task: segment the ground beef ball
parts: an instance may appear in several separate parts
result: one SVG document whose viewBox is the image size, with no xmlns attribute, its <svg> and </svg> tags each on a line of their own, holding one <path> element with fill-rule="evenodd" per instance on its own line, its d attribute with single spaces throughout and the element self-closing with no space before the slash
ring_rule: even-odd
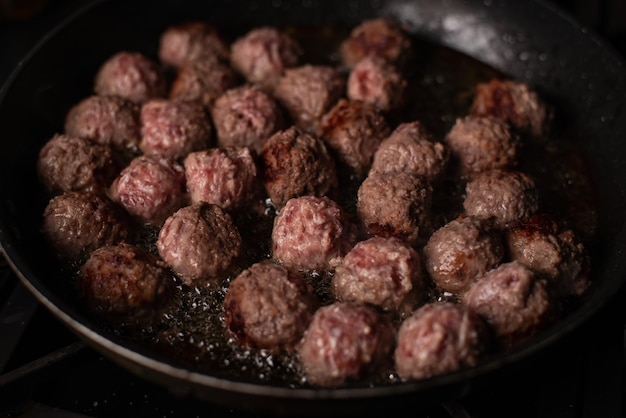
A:
<svg viewBox="0 0 626 418">
<path fill-rule="evenodd" d="M 358 62 L 350 72 L 347 84 L 347 97 L 352 100 L 359 100 L 372 105 L 383 112 L 387 112 L 400 109 L 405 103 L 405 90 L 407 85 L 407 81 L 394 65 L 388 63 L 382 59 L 375 57 L 369 56 Z"/>
<path fill-rule="evenodd" d="M 147 155 L 161 155 L 177 159 L 184 158 L 188 153 L 206 148 L 210 145 L 212 134 L 212 128 L 209 116 L 204 107 L 200 103 L 178 100 L 154 99 L 145 103 L 141 108 L 140 118 L 142 138 L 140 144 L 140 149 Z"/>
<path fill-rule="evenodd" d="M 354 28 L 348 38 L 343 41 L 340 47 L 341 58 L 345 65 L 352 68 L 365 57 L 372 56 L 380 58 L 390 63 L 398 64 L 401 67 L 409 63 L 413 56 L 413 47 L 411 38 L 405 30 L 396 22 L 390 19 L 384 18 L 373 18 L 362 22 L 361 24 Z"/>
<path fill-rule="evenodd" d="M 101 247 L 93 252 L 80 270 L 76 285 L 81 300 L 89 310 L 95 314 L 108 320 L 130 324 L 137 323 L 141 325 L 145 325 L 157 320 L 161 310 L 172 299 L 175 289 L 175 283 L 169 271 L 158 257 L 136 246 L 124 242 L 118 245 Z"/>
<path fill-rule="evenodd" d="M 169 27 L 162 33 L 160 38 L 158 55 L 161 62 L 172 67 L 179 68 L 198 60 L 208 56 L 228 61 L 230 55 L 229 46 L 225 39 L 221 35 L 215 26 L 205 22 L 197 21 L 190 21 L 173 25 Z"/>
<path fill-rule="evenodd" d="M 209 108 L 212 106 L 217 98 L 229 89 L 233 88 L 239 84 L 239 80 L 234 70 L 226 64 L 213 57 L 206 57 L 184 65 L 179 69 L 170 89 L 169 98 L 173 99 L 189 101 L 199 101 Z"/>
<path fill-rule="evenodd" d="M 338 300 L 368 303 L 380 307 L 385 310 L 396 310 L 402 313 L 412 312 L 416 305 L 424 299 L 424 293 L 426 289 L 420 256 L 410 245 L 397 238 L 374 237 L 357 243 L 352 250 L 347 253 L 341 265 L 337 267 L 332 280 L 333 288 Z"/>
<path fill-rule="evenodd" d="M 111 185 L 109 192 L 110 197 L 121 205 L 129 213 L 147 224 L 160 225 L 170 215 L 186 203 L 185 178 L 184 168 L 173 160 L 167 157 L 142 155 L 132 160 L 128 166 L 124 168 Z"/>
<path fill-rule="evenodd" d="M 117 53 L 108 59 L 100 68 L 95 78 L 94 90 L 97 95 L 113 95 L 122 97 L 136 103 L 141 103 L 153 98 L 164 97 L 167 92 L 167 82 L 164 73 L 154 61 L 140 53 L 123 51 Z"/>
<path fill-rule="evenodd" d="M 336 190 L 338 182 L 334 159 L 330 155 L 324 142 L 316 137 L 303 132 L 294 126 L 286 130 L 278 132 L 268 139 L 263 148 L 262 155 L 264 166 L 264 182 L 266 190 L 274 205 L 279 208 L 283 207 L 289 199 L 306 195 L 323 196 L 332 195 Z"/>
<path fill-rule="evenodd" d="M 339 205 L 327 197 L 304 196 L 289 200 L 275 218 L 272 233 L 272 245 L 273 257 L 288 267 L 305 270 L 328 269 L 334 267 L 340 263 L 341 259 L 352 247 L 356 241 L 356 231 Z"/>
<path fill-rule="evenodd" d="M 334 67 L 319 65 L 306 65 L 294 68 L 287 69 L 279 81 L 273 93 L 276 98 L 287 110 L 294 124 L 300 128 L 310 133 L 317 132 L 321 118 L 345 93 L 346 84 L 343 76 Z"/>
<path fill-rule="evenodd" d="M 266 91 L 271 92 L 286 69 L 298 65 L 302 54 L 301 48 L 297 41 L 288 34 L 274 27 L 260 27 L 252 30 L 236 40 L 231 46 L 231 66 L 245 77 L 249 83 L 258 85 Z"/>
<path fill-rule="evenodd" d="M 313 315 L 316 306 L 316 302 L 313 290 L 298 273 L 292 272 L 281 266 L 268 262 L 260 262 L 243 271 L 230 284 L 224 302 L 225 321 L 227 329 L 233 334 L 239 344 L 276 351 L 292 349 L 301 338 Z"/>
<path fill-rule="evenodd" d="M 466 214 L 483 218 L 494 217 L 501 226 L 532 215 L 538 211 L 539 203 L 538 192 L 533 179 L 526 174 L 518 171 L 490 170 L 481 173 L 466 185 L 466 195 L 463 204 Z"/>
<path fill-rule="evenodd" d="M 423 306 L 402 322 L 397 335 L 397 343 L 394 354 L 396 370 L 401 379 L 406 380 L 423 379 L 455 371 L 463 368 L 475 366 L 482 357 L 489 351 L 491 343 L 487 326 L 483 319 L 463 305 L 448 303 L 431 303 Z"/>
<path fill-rule="evenodd" d="M 120 97 L 114 96 L 100 96 L 94 95 L 84 99 L 70 109 L 66 116 L 65 123 L 65 131 L 67 135 L 87 138 L 102 144 L 109 144 L 112 148 L 132 155 L 137 154 L 140 137 L 139 109 L 136 104 Z"/>
<path fill-rule="evenodd" d="M 355 171 L 356 175 L 365 176 L 371 165 L 374 154 L 383 140 L 389 136 L 390 128 L 381 113 L 372 106 L 359 101 L 341 99 L 338 103 L 327 113 L 322 118 L 319 135 L 328 145 L 340 161 Z"/>
<path fill-rule="evenodd" d="M 199 202 L 178 210 L 165 221 L 159 233 L 157 244 L 158 252 L 162 258 L 181 279 L 185 284 L 190 285 L 196 280 L 216 277 L 230 268 L 241 252 L 242 246 L 242 238 L 230 215 L 218 206 L 204 202 Z"/>
<path fill-rule="evenodd" d="M 382 173 L 375 172 L 369 175 L 361 184 L 358 190 L 356 207 L 358 217 L 369 236 L 397 237 L 411 244 L 415 244 L 429 236 L 432 231 L 431 217 L 432 199 L 432 187 L 426 179 L 413 173 L 404 172 Z"/>
<path fill-rule="evenodd" d="M 272 134 L 283 127 L 284 120 L 280 108 L 273 98 L 258 88 L 248 85 L 244 85 L 227 91 L 216 100 L 211 112 L 216 131 L 218 144 L 222 146 L 247 146 L 253 148 L 257 153 L 261 153 L 263 145 Z"/>
<path fill-rule="evenodd" d="M 444 138 L 444 142 L 450 150 L 457 168 L 461 175 L 469 177 L 481 172 L 492 169 L 515 168 L 518 163 L 519 140 L 517 136 L 512 133 L 507 123 L 499 119 L 492 117 L 467 116 L 463 118 L 459 118 Z"/>
<path fill-rule="evenodd" d="M 116 205 L 105 196 L 88 192 L 67 192 L 50 199 L 43 213 L 42 233 L 59 259 L 70 261 L 77 261 L 86 256 L 99 247 L 116 244 L 130 238 L 131 234 L 129 220 L 123 210 Z"/>
<path fill-rule="evenodd" d="M 539 214 L 519 221 L 506 230 L 506 241 L 510 257 L 521 262 L 549 281 L 558 294 L 577 296 L 582 295 L 589 285 L 589 256 L 582 242 L 580 242 L 572 230 L 561 226 L 553 216 L 546 214 Z"/>
<path fill-rule="evenodd" d="M 465 295 L 464 300 L 468 307 L 487 321 L 495 332 L 501 345 L 505 348 L 509 348 L 526 341 L 557 319 L 560 308 L 556 301 L 549 291 L 547 282 L 543 279 L 538 278 L 531 269 L 516 261 L 512 261 L 501 265 L 497 268 L 488 272 L 484 277 L 475 282 Z"/>
<path fill-rule="evenodd" d="M 430 237 L 423 250 L 424 262 L 427 271 L 432 279 L 441 291 L 460 294 L 469 289 L 474 281 L 481 277 L 487 272 L 500 264 L 505 254 L 505 249 L 501 233 L 489 221 L 474 217 L 462 215 L 436 230 Z"/>
<path fill-rule="evenodd" d="M 56 134 L 46 142 L 39 152 L 37 163 L 37 169 L 40 181 L 48 193 L 52 195 L 68 191 L 87 191 L 100 192 L 105 191 L 112 180 L 116 177 L 120 170 L 118 163 L 114 160 L 112 151 L 109 145 L 97 143 L 86 138 L 61 134 Z"/>
<path fill-rule="evenodd" d="M 192 203 L 203 201 L 218 205 L 227 210 L 242 208 L 252 204 L 253 200 L 261 198 L 261 185 L 260 174 L 257 167 L 256 153 L 248 147 L 226 147 L 224 148 L 213 148 L 191 153 L 184 159 L 184 165 L 188 192 Z"/>
<path fill-rule="evenodd" d="M 337 302 L 318 309 L 297 348 L 306 379 L 311 384 L 325 387 L 340 386 L 346 383 L 371 376 L 388 364 L 394 345 L 394 331 L 390 324 L 374 309 L 366 305 L 344 302 Z"/>
<path fill-rule="evenodd" d="M 550 129 L 553 118 L 553 109 L 540 97 L 538 93 L 525 83 L 518 81 L 493 79 L 488 82 L 478 84 L 470 112 L 474 115 L 481 116 L 492 116 L 500 119 L 510 124 L 521 132 L 537 136 L 546 135 Z"/>
<path fill-rule="evenodd" d="M 383 141 L 374 155 L 371 172 L 413 172 L 426 178 L 432 183 L 436 183 L 443 175 L 448 165 L 449 159 L 449 151 L 445 145 L 434 140 L 432 136 L 425 126 L 418 121 L 399 124 L 388 138 Z"/>
</svg>

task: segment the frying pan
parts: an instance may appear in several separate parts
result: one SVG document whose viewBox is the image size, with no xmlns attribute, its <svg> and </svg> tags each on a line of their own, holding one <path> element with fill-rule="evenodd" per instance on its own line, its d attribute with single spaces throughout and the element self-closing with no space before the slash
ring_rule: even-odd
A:
<svg viewBox="0 0 626 418">
<path fill-rule="evenodd" d="M 92 3 L 49 33 L 15 69 L 0 96 L 0 198 L 0 242 L 6 257 L 20 279 L 57 318 L 95 349 L 132 372 L 178 393 L 227 406 L 277 414 L 340 414 L 388 411 L 406 404 L 467 393 L 483 379 L 496 378 L 499 372 L 538 355 L 586 324 L 608 302 L 617 295 L 626 276 L 626 193 L 626 140 L 626 74 L 623 62 L 613 50 L 570 18 L 540 1 L 456 0 L 331 1 L 315 0 L 288 1 L 218 0 L 203 2 L 160 0 L 127 2 L 111 0 Z M 254 384 L 182 368 L 100 326 L 80 310 L 66 284 L 68 275 L 48 252 L 39 234 L 39 222 L 47 200 L 36 179 L 35 160 L 44 141 L 60 129 L 66 110 L 90 92 L 93 74 L 105 59 L 121 49 L 156 52 L 159 33 L 169 24 L 190 19 L 204 19 L 220 26 L 247 28 L 260 25 L 338 25 L 349 28 L 367 18 L 383 15 L 395 17 L 409 24 L 415 36 L 466 54 L 510 76 L 533 85 L 557 109 L 560 122 L 571 124 L 572 141 L 584 153 L 595 189 L 599 222 L 592 249 L 594 282 L 575 311 L 525 345 L 510 352 L 498 354 L 476 367 L 421 381 L 371 387 L 349 387 L 338 389 L 293 388 L 274 384 Z"/>
</svg>

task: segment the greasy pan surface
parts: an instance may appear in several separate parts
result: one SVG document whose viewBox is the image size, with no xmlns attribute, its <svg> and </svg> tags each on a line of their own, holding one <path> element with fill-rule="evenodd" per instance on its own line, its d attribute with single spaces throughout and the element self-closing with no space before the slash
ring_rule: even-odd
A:
<svg viewBox="0 0 626 418">
<path fill-rule="evenodd" d="M 97 349 L 139 375 L 181 392 L 230 406 L 254 408 L 274 412 L 360 412 L 378 406 L 402 405 L 393 400 L 444 393 L 448 395 L 466 392 L 477 379 L 491 376 L 500 370 L 539 353 L 589 320 L 619 289 L 626 274 L 626 238 L 624 228 L 626 213 L 626 165 L 622 162 L 626 153 L 626 69 L 615 53 L 571 21 L 538 2 L 436 0 L 372 2 L 346 1 L 280 1 L 276 2 L 238 1 L 184 2 L 163 0 L 147 2 L 102 1 L 83 11 L 48 36 L 16 70 L 0 96 L 0 125 L 3 129 L 0 144 L 0 244 L 21 279 L 55 315 Z M 113 53 L 126 48 L 155 53 L 160 32 L 169 24 L 186 19 L 205 19 L 221 27 L 246 28 L 261 25 L 336 24 L 347 28 L 376 15 L 392 15 L 410 24 L 417 37 L 457 50 L 536 87 L 557 109 L 559 123 L 573 124 L 567 131 L 577 133 L 571 138 L 586 155 L 597 195 L 599 224 L 592 249 L 594 282 L 577 310 L 519 350 L 497 356 L 474 368 L 423 381 L 381 387 L 322 390 L 251 384 L 214 377 L 179 368 L 108 332 L 78 310 L 62 270 L 46 250 L 39 234 L 39 221 L 47 200 L 37 182 L 35 168 L 37 154 L 44 141 L 60 129 L 66 110 L 90 91 L 93 76 L 101 63 Z"/>
</svg>

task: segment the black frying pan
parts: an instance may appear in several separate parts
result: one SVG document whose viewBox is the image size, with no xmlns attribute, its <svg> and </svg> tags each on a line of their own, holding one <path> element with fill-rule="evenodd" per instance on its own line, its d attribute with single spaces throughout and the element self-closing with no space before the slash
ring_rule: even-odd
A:
<svg viewBox="0 0 626 418">
<path fill-rule="evenodd" d="M 291 1 L 224 0 L 205 2 L 161 0 L 153 1 L 102 1 L 90 6 L 49 34 L 14 71 L 0 97 L 0 124 L 3 133 L 0 143 L 0 244 L 20 279 L 50 311 L 94 348 L 135 373 L 178 392 L 231 407 L 242 407 L 274 413 L 358 413 L 375 410 L 388 411 L 408 400 L 414 403 L 440 395 L 450 396 L 467 392 L 475 383 L 541 353 L 590 320 L 619 290 L 626 275 L 626 240 L 624 224 L 626 216 L 626 165 L 622 162 L 626 154 L 626 72 L 623 63 L 613 51 L 574 22 L 540 2 L 485 1 L 481 0 L 331 1 L 313 0 Z M 36 155 L 43 142 L 60 129 L 66 110 L 90 91 L 93 75 L 100 64 L 113 53 L 126 48 L 155 53 L 160 32 L 171 23 L 188 19 L 206 19 L 223 27 L 248 28 L 262 24 L 282 26 L 286 24 L 304 25 L 331 24 L 348 28 L 375 15 L 390 15 L 411 24 L 416 37 L 462 52 L 485 63 L 506 74 L 534 85 L 558 110 L 559 122 L 572 124 L 570 131 L 579 133 L 573 139 L 586 156 L 596 189 L 600 221 L 593 245 L 593 283 L 577 309 L 523 348 L 496 356 L 477 367 L 422 381 L 370 388 L 318 389 L 295 389 L 279 385 L 261 385 L 198 373 L 178 366 L 106 330 L 80 311 L 66 284 L 67 277 L 47 251 L 37 230 L 46 201 L 35 176 Z"/>
</svg>

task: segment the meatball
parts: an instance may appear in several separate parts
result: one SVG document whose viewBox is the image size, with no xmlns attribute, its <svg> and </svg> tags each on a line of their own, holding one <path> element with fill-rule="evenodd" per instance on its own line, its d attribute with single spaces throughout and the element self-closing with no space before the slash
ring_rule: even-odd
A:
<svg viewBox="0 0 626 418">
<path fill-rule="evenodd" d="M 331 195 L 336 189 L 338 181 L 334 159 L 330 155 L 324 142 L 316 137 L 303 132 L 294 126 L 286 130 L 278 132 L 268 139 L 263 148 L 262 155 L 264 166 L 264 182 L 266 190 L 274 205 L 279 208 L 283 207 L 289 199 L 306 195 L 323 196 Z"/>
<path fill-rule="evenodd" d="M 209 147 L 212 134 L 211 122 L 208 114 L 200 103 L 176 100 L 154 99 L 145 103 L 141 108 L 140 118 L 142 138 L 140 144 L 140 148 L 146 155 L 161 155 L 177 159 L 184 158 L 188 153 Z"/>
<path fill-rule="evenodd" d="M 561 226 L 553 216 L 546 214 L 539 214 L 519 221 L 506 230 L 506 242 L 510 257 L 526 265 L 541 276 L 546 278 L 557 291 L 561 295 L 579 296 L 583 294 L 589 285 L 589 256 L 583 244 L 572 230 Z"/>
<path fill-rule="evenodd" d="M 130 214 L 148 224 L 159 226 L 170 215 L 186 203 L 185 178 L 184 168 L 173 160 L 166 157 L 141 155 L 132 160 L 128 166 L 124 168 L 113 182 L 109 190 L 110 197 L 121 205 Z"/>
<path fill-rule="evenodd" d="M 469 177 L 481 172 L 492 169 L 514 168 L 518 162 L 519 141 L 516 135 L 512 133 L 507 123 L 499 119 L 492 117 L 467 116 L 458 119 L 444 138 L 444 142 L 449 148 L 461 175 Z"/>
<path fill-rule="evenodd" d="M 241 253 L 242 245 L 242 238 L 230 215 L 218 206 L 204 202 L 199 202 L 180 209 L 166 219 L 159 233 L 157 241 L 157 249 L 160 256 L 180 278 L 184 284 L 191 285 L 195 280 L 216 277 L 230 268 Z"/>
<path fill-rule="evenodd" d="M 490 221 L 463 215 L 439 228 L 431 235 L 423 249 L 424 263 L 427 271 L 431 278 L 441 291 L 459 294 L 469 289 L 473 282 L 500 264 L 504 257 L 505 251 L 503 240 L 500 231 L 494 227 Z"/>
<path fill-rule="evenodd" d="M 160 313 L 172 299 L 175 289 L 175 283 L 166 266 L 154 255 L 136 246 L 124 242 L 117 245 L 102 247 L 94 251 L 80 270 L 76 284 L 80 299 L 90 311 L 105 319 L 128 325 L 139 325 L 144 326 L 156 321 Z"/>
<path fill-rule="evenodd" d="M 549 132 L 553 118 L 553 109 L 541 98 L 537 92 L 528 85 L 520 81 L 492 79 L 488 82 L 478 84 L 471 107 L 470 113 L 477 116 L 492 116 L 500 119 L 508 123 L 521 132 L 535 136 L 542 136 Z"/>
<path fill-rule="evenodd" d="M 199 21 L 188 21 L 169 26 L 161 35 L 159 42 L 159 48 L 158 53 L 160 61 L 165 64 L 177 68 L 182 67 L 190 63 L 206 57 L 215 57 L 222 60 L 228 60 L 230 55 L 229 46 L 225 39 L 220 34 L 216 27 L 208 23 Z"/>
<path fill-rule="evenodd" d="M 113 95 L 122 97 L 136 103 L 141 103 L 153 98 L 164 97 L 167 92 L 167 83 L 165 75 L 156 62 L 140 53 L 136 52 L 122 51 L 112 56 L 102 64 L 95 77 L 94 88 L 95 93 L 99 95 Z"/>
<path fill-rule="evenodd" d="M 374 155 L 373 161 L 370 172 L 412 172 L 422 176 L 432 183 L 436 183 L 443 175 L 448 165 L 449 159 L 449 152 L 447 147 L 443 144 L 434 140 L 432 136 L 425 126 L 418 121 L 399 124 L 387 139 L 382 142 Z"/>
<path fill-rule="evenodd" d="M 302 336 L 312 317 L 316 306 L 316 302 L 313 290 L 298 273 L 292 272 L 281 266 L 268 262 L 260 262 L 253 265 L 238 275 L 230 284 L 224 301 L 225 321 L 227 329 L 233 334 L 239 344 L 276 351 L 292 349 Z"/>
<path fill-rule="evenodd" d="M 383 140 L 389 136 L 390 130 L 386 120 L 378 110 L 372 106 L 359 101 L 340 99 L 338 103 L 327 113 L 322 118 L 319 135 L 336 155 L 339 161 L 352 169 L 358 176 L 365 176 L 371 165 L 374 154 Z"/>
<path fill-rule="evenodd" d="M 374 309 L 365 305 L 346 302 L 337 302 L 318 309 L 297 348 L 306 379 L 311 384 L 325 387 L 340 386 L 351 381 L 373 376 L 386 366 L 394 347 L 394 331 L 389 322 Z"/>
<path fill-rule="evenodd" d="M 105 196 L 88 192 L 66 192 L 51 199 L 45 208 L 43 215 L 42 234 L 59 259 L 67 261 L 79 261 L 96 249 L 103 246 L 116 244 L 131 238 L 131 231 L 129 221 L 124 211 Z"/>
<path fill-rule="evenodd" d="M 429 236 L 432 230 L 431 216 L 432 200 L 432 187 L 426 179 L 413 173 L 405 172 L 379 173 L 370 173 L 358 188 L 356 208 L 358 217 L 369 236 L 397 237 L 413 245 Z"/>
<path fill-rule="evenodd" d="M 560 306 L 549 291 L 547 282 L 543 279 L 538 278 L 531 269 L 515 260 L 501 265 L 485 274 L 481 279 L 477 280 L 464 296 L 464 300 L 468 307 L 484 319 L 493 329 L 499 341 L 504 348 L 510 348 L 527 341 L 556 320 L 560 311 Z"/>
<path fill-rule="evenodd" d="M 483 218 L 494 217 L 498 223 L 502 226 L 514 221 L 533 215 L 538 211 L 539 203 L 538 192 L 533 179 L 526 174 L 518 171 L 490 170 L 481 173 L 466 185 L 466 195 L 463 204 L 466 214 Z"/>
<path fill-rule="evenodd" d="M 237 75 L 231 67 L 213 57 L 206 57 L 192 62 L 185 65 L 179 69 L 173 82 L 169 94 L 170 99 L 190 101 L 200 101 L 205 107 L 210 108 L 214 104 L 215 100 L 229 89 L 233 88 L 238 85 L 239 81 Z"/>
<path fill-rule="evenodd" d="M 407 85 L 407 81 L 394 65 L 388 63 L 380 58 L 369 56 L 359 61 L 350 72 L 347 83 L 347 97 L 352 100 L 358 100 L 369 104 L 384 112 L 394 111 L 402 108 L 405 103 L 405 90 Z"/>
<path fill-rule="evenodd" d="M 367 240 L 359 242 L 346 254 L 341 265 L 337 267 L 332 280 L 333 288 L 338 300 L 368 303 L 380 307 L 385 310 L 396 310 L 402 313 L 412 312 L 417 303 L 423 301 L 426 285 L 422 272 L 422 266 L 419 254 L 408 244 L 397 238 L 374 237 Z"/>
<path fill-rule="evenodd" d="M 372 56 L 379 58 L 402 67 L 409 63 L 413 57 L 413 46 L 412 41 L 409 35 L 399 23 L 387 18 L 375 18 L 366 20 L 352 30 L 348 38 L 344 40 L 340 46 L 340 52 L 343 63 L 349 68 L 353 67 L 365 57 Z"/>
<path fill-rule="evenodd" d="M 278 82 L 273 94 L 276 99 L 286 108 L 294 124 L 305 131 L 311 133 L 316 133 L 323 115 L 344 95 L 346 83 L 344 78 L 334 67 L 319 65 L 304 65 L 299 67 L 288 69 Z"/>
<path fill-rule="evenodd" d="M 271 92 L 286 69 L 298 65 L 302 54 L 301 48 L 297 41 L 288 34 L 274 27 L 260 27 L 252 30 L 234 41 L 231 47 L 231 66 L 245 77 L 248 82 L 258 85 L 266 91 Z"/>
<path fill-rule="evenodd" d="M 423 306 L 402 322 L 397 335 L 397 343 L 394 354 L 394 358 L 397 374 L 404 380 L 423 379 L 455 371 L 463 368 L 475 366 L 478 362 L 489 350 L 491 342 L 487 326 L 483 319 L 464 306 L 448 302 L 442 303 L 431 303 Z"/>
<path fill-rule="evenodd" d="M 192 203 L 203 201 L 218 205 L 227 210 L 244 208 L 261 196 L 260 190 L 261 186 L 260 174 L 257 167 L 256 153 L 247 147 L 226 147 L 224 148 L 212 148 L 207 150 L 197 151 L 189 154 L 184 161 L 187 188 Z"/>
<path fill-rule="evenodd" d="M 326 197 L 305 196 L 290 199 L 275 218 L 271 237 L 273 257 L 288 267 L 305 270 L 328 269 L 334 267 L 340 263 L 341 259 L 352 247 L 356 241 L 356 231 L 339 205 L 334 201 Z"/>
<path fill-rule="evenodd" d="M 140 133 L 139 110 L 138 105 L 120 97 L 114 96 L 103 96 L 93 95 L 82 100 L 71 108 L 65 117 L 65 134 L 87 138 L 101 144 L 108 144 L 115 150 L 133 155 L 138 153 L 138 147 L 141 137 Z"/>
<path fill-rule="evenodd" d="M 216 131 L 218 144 L 222 146 L 247 146 L 253 148 L 257 153 L 261 153 L 264 143 L 273 133 L 282 128 L 284 120 L 280 108 L 273 98 L 258 88 L 249 85 L 245 85 L 228 90 L 216 100 L 211 112 Z"/>
<path fill-rule="evenodd" d="M 103 192 L 120 171 L 118 163 L 114 160 L 112 151 L 109 145 L 97 143 L 86 138 L 61 134 L 56 134 L 46 142 L 39 152 L 37 163 L 38 175 L 41 183 L 49 194 L 53 195 L 68 191 L 84 191 Z"/>
</svg>

